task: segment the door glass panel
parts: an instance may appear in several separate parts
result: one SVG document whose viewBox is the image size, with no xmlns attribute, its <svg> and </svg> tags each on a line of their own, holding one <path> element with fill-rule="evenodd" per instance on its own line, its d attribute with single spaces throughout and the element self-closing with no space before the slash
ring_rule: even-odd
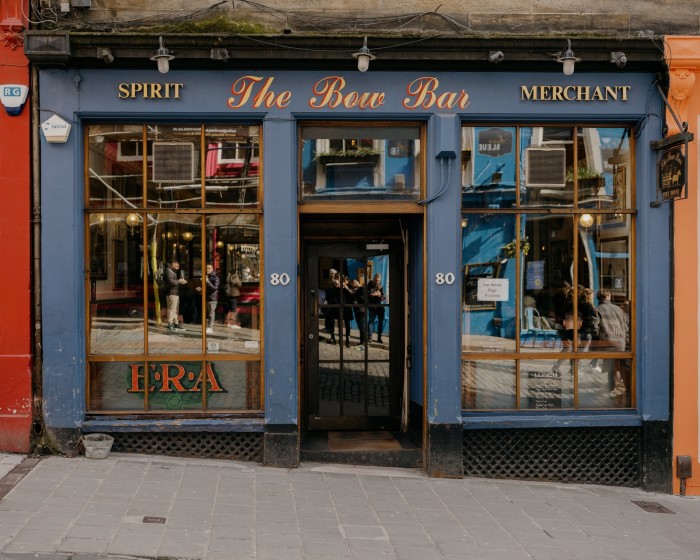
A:
<svg viewBox="0 0 700 560">
<path fill-rule="evenodd" d="M 144 284 L 142 246 L 142 213 L 90 213 L 88 217 L 89 228 L 90 298 L 90 354 L 144 354 L 144 302 L 143 294 Z"/>
<path fill-rule="evenodd" d="M 328 252 L 319 251 L 314 264 L 318 276 L 314 280 L 317 288 L 311 287 L 308 324 L 315 325 L 307 338 L 310 348 L 307 354 L 312 363 L 307 364 L 307 372 L 312 372 L 309 381 L 314 401 L 309 406 L 313 416 L 318 410 L 318 416 L 343 422 L 343 427 L 362 426 L 368 417 L 387 417 L 394 413 L 391 406 L 392 388 L 391 382 L 392 330 L 390 322 L 391 308 L 390 254 L 372 254 L 358 249 L 353 256 L 346 256 L 329 248 Z"/>
</svg>

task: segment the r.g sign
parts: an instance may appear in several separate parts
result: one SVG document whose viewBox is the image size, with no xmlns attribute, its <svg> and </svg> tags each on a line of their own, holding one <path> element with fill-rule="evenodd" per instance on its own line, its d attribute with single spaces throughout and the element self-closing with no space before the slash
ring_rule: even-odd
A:
<svg viewBox="0 0 700 560">
<path fill-rule="evenodd" d="M 5 108 L 8 115 L 13 116 L 19 115 L 27 98 L 29 89 L 26 85 L 8 84 L 0 85 L 0 98 Z"/>
</svg>

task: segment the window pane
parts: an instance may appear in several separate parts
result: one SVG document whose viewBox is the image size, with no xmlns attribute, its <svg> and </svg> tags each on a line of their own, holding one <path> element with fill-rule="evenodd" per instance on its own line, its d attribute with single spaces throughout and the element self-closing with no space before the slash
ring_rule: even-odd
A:
<svg viewBox="0 0 700 560">
<path fill-rule="evenodd" d="M 584 334 L 590 341 L 590 352 L 618 352 L 630 350 L 630 322 L 629 311 L 631 307 L 630 275 L 631 271 L 629 234 L 624 234 L 620 237 L 610 237 L 608 231 L 599 221 L 589 228 L 580 227 L 578 282 L 583 288 L 579 301 L 586 300 L 579 306 L 583 316 L 585 330 Z M 603 216 L 597 215 L 598 221 Z"/>
<path fill-rule="evenodd" d="M 520 391 L 520 409 L 550 409 L 573 408 L 574 404 L 574 360 L 569 359 L 549 360 L 521 360 Z"/>
<path fill-rule="evenodd" d="M 521 284 L 520 341 L 522 351 L 553 352 L 558 351 L 562 346 L 562 339 L 566 342 L 568 335 L 563 325 L 566 312 L 573 310 L 570 295 L 572 285 L 573 259 L 573 218 L 569 216 L 554 216 L 547 214 L 522 214 L 521 219 L 525 234 L 521 242 L 521 247 L 523 259 Z"/>
<path fill-rule="evenodd" d="M 405 200 L 416 200 L 420 193 L 420 151 L 420 127 L 319 126 L 304 126 L 302 130 L 301 163 L 302 198 L 318 200 L 382 200 L 386 199 Z"/>
<path fill-rule="evenodd" d="M 515 253 L 516 215 L 476 214 L 464 214 L 462 222 L 462 269 L 463 275 L 462 310 L 462 350 L 476 352 L 511 351 L 515 349 L 516 317 L 515 309 L 516 265 Z"/>
<path fill-rule="evenodd" d="M 605 358 L 599 359 L 583 360 L 579 362 L 578 386 L 579 390 L 578 408 L 626 408 L 631 406 L 631 359 L 619 359 Z"/>
<path fill-rule="evenodd" d="M 207 206 L 229 208 L 256 207 L 258 203 L 259 169 L 259 126 L 249 126 L 217 125 L 219 126 L 205 126 L 205 185 Z"/>
<path fill-rule="evenodd" d="M 89 411 L 130 411 L 142 412 L 144 408 L 144 364 L 140 362 L 100 362 L 90 364 L 90 393 L 88 403 Z"/>
<path fill-rule="evenodd" d="M 225 362 L 208 362 L 211 380 L 207 394 L 207 410 L 259 410 L 261 406 L 260 397 L 260 367 L 258 362 L 232 361 Z"/>
<path fill-rule="evenodd" d="M 259 354 L 260 347 L 260 235 L 257 215 L 206 216 L 206 264 L 213 266 L 208 280 L 205 284 L 206 328 L 207 352 L 211 354 L 222 353 Z"/>
<path fill-rule="evenodd" d="M 574 152 L 572 127 L 521 127 L 520 135 L 521 205 L 533 207 L 544 206 L 572 206 L 574 189 Z"/>
<path fill-rule="evenodd" d="M 88 215 L 89 231 L 90 295 L 90 345 L 89 350 L 91 354 L 144 354 L 143 256 L 142 251 L 142 221 L 138 213 L 92 213 Z"/>
<path fill-rule="evenodd" d="M 202 308 L 201 281 L 203 268 L 200 217 L 184 214 L 147 214 L 147 245 L 149 269 L 149 290 L 148 299 L 149 311 L 148 342 L 150 354 L 202 354 Z"/>
<path fill-rule="evenodd" d="M 478 127 L 474 128 L 464 127 L 462 131 L 462 149 L 461 166 L 462 202 L 463 208 L 507 208 L 514 207 L 516 203 L 517 154 L 516 149 L 516 127 Z"/>
<path fill-rule="evenodd" d="M 471 360 L 462 362 L 462 406 L 464 410 L 475 409 L 515 409 L 516 366 L 515 361 L 504 360 L 488 361 L 481 361 Z"/>
<path fill-rule="evenodd" d="M 211 391 L 213 381 L 207 368 L 203 368 L 201 362 L 151 362 L 148 367 L 149 373 L 149 385 L 151 389 L 148 396 L 148 409 L 173 411 L 192 410 L 198 411 L 202 409 L 202 391 L 206 388 Z"/>
<path fill-rule="evenodd" d="M 131 208 L 143 206 L 143 163 L 145 155 L 143 148 L 143 127 L 139 125 L 89 125 L 88 130 L 88 188 L 89 208 Z"/>
<path fill-rule="evenodd" d="M 187 207 L 201 207 L 201 126 L 183 125 L 147 125 L 147 140 L 152 157 L 149 159 L 147 188 L 148 206 L 152 208 L 172 209 Z"/>
<path fill-rule="evenodd" d="M 630 161 L 629 129 L 621 128 L 579 128 L 578 167 L 579 205 L 587 208 L 606 209 L 618 209 L 631 208 L 631 191 L 630 187 L 632 175 Z M 604 219 L 610 221 L 615 218 L 614 214 Z"/>
</svg>

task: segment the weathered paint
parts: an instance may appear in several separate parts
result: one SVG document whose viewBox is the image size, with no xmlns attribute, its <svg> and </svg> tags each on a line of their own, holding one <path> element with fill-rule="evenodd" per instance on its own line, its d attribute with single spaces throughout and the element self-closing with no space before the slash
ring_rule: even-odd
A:
<svg viewBox="0 0 700 560">
<path fill-rule="evenodd" d="M 690 132 L 695 135 L 695 139 L 689 146 L 687 157 L 688 167 L 687 183 L 688 199 L 674 203 L 674 318 L 673 362 L 674 366 L 673 463 L 674 475 L 676 456 L 689 455 L 692 460 L 693 477 L 686 480 L 686 493 L 690 495 L 700 495 L 700 453 L 699 444 L 700 405 L 698 377 L 698 350 L 700 343 L 700 332 L 698 326 L 700 315 L 698 305 L 699 298 L 698 265 L 700 245 L 698 238 L 699 189 L 698 135 L 700 131 L 700 87 L 696 86 L 698 70 L 700 66 L 700 37 L 675 36 L 669 36 L 665 42 L 670 78 L 669 102 L 681 120 L 688 122 Z M 667 113 L 667 122 L 671 133 L 676 132 L 674 117 Z M 674 493 L 680 492 L 680 480 L 674 476 L 673 483 Z"/>
<path fill-rule="evenodd" d="M 18 116 L 8 116 L 4 108 L 0 107 L 0 183 L 3 204 L 0 210 L 0 236 L 5 264 L 5 271 L 0 299 L 0 369 L 2 373 L 3 390 L 0 394 L 0 451 L 29 452 L 32 417 L 32 400 L 31 377 L 32 367 L 31 330 L 30 191 L 30 104 L 29 99 Z M 29 85 L 28 62 L 24 56 L 21 41 L 21 27 L 10 29 L 5 25 L 21 25 L 21 7 L 27 3 L 19 0 L 9 0 L 2 3 L 0 18 L 0 31 L 12 34 L 20 42 L 0 41 L 0 84 Z"/>
</svg>

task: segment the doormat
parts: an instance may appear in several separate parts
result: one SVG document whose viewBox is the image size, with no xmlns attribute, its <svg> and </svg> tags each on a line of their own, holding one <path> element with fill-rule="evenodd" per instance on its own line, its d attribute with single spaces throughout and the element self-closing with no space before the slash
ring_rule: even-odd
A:
<svg viewBox="0 0 700 560">
<path fill-rule="evenodd" d="M 328 446 L 329 450 L 340 451 L 359 451 L 368 450 L 373 451 L 394 450 L 401 449 L 401 445 L 390 432 L 378 431 L 364 431 L 362 432 L 328 432 Z"/>
</svg>

